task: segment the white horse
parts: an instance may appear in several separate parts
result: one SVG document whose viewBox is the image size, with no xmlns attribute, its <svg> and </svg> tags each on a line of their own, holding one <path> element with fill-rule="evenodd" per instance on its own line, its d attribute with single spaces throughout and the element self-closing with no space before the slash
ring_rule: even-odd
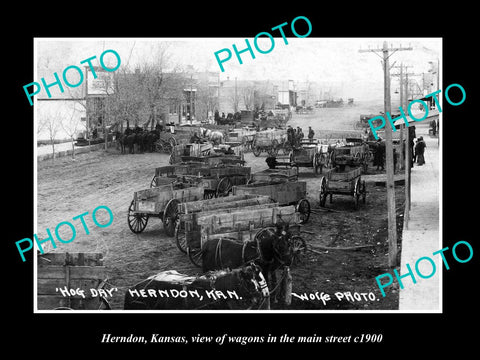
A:
<svg viewBox="0 0 480 360">
<path fill-rule="evenodd" d="M 224 138 L 225 136 L 223 132 L 218 130 L 213 130 L 204 128 L 200 128 L 201 135 L 206 138 L 211 142 L 216 145 L 217 144 L 223 144 L 224 142 Z"/>
</svg>

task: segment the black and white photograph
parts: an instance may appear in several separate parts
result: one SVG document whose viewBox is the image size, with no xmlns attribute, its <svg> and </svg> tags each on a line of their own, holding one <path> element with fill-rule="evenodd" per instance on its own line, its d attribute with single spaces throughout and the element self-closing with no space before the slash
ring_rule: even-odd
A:
<svg viewBox="0 0 480 360">
<path fill-rule="evenodd" d="M 323 6 L 303 12 L 300 4 L 282 11 L 261 12 L 246 6 L 245 16 L 225 5 L 220 12 L 197 12 L 189 5 L 177 13 L 169 10 L 150 11 L 136 3 L 124 18 L 98 6 L 81 16 L 60 22 L 40 15 L 23 34 L 8 35 L 5 49 L 15 49 L 16 64 L 3 67 L 7 75 L 4 163 L 4 203 L 5 255 L 12 264 L 4 268 L 7 311 L 15 317 L 6 343 L 22 350 L 27 330 L 34 351 L 96 357 L 126 355 L 129 349 L 137 355 L 202 356 L 267 353 L 273 356 L 294 347 L 296 356 L 364 356 L 442 352 L 446 346 L 461 351 L 473 347 L 475 332 L 467 327 L 474 322 L 475 304 L 477 183 L 476 164 L 475 58 L 464 44 L 472 38 L 467 20 L 458 27 L 456 9 L 441 17 L 432 5 L 414 5 L 408 17 L 398 9 L 381 18 L 373 14 L 373 5 L 357 13 L 343 4 L 333 13 Z"/>
<path fill-rule="evenodd" d="M 440 257 L 431 254 L 441 248 L 440 215 L 442 106 L 446 106 L 441 92 L 442 42 L 440 38 L 343 38 L 275 37 L 266 34 L 252 40 L 238 38 L 100 39 L 35 39 L 36 78 L 41 80 L 27 88 L 35 101 L 37 202 L 36 310 L 189 311 L 386 311 L 416 311 L 433 312 L 441 310 Z M 460 103 L 463 87 L 451 88 L 451 98 Z M 414 271 L 404 276 L 409 263 Z"/>
</svg>

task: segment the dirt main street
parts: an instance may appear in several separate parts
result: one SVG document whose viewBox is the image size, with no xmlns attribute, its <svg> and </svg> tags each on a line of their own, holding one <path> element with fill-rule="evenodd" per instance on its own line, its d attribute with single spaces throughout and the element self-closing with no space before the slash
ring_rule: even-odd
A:
<svg viewBox="0 0 480 360">
<path fill-rule="evenodd" d="M 58 244 L 56 251 L 81 252 L 103 252 L 110 285 L 119 289 L 110 301 L 114 310 L 122 310 L 125 289 L 162 270 L 174 270 L 191 275 L 201 273 L 176 246 L 174 238 L 166 236 L 160 219 L 150 218 L 145 231 L 137 235 L 131 232 L 127 224 L 127 213 L 134 191 L 149 188 L 155 168 L 168 164 L 168 155 L 152 153 L 122 155 L 116 149 L 112 148 L 107 151 L 98 151 L 77 155 L 74 161 L 69 157 L 38 162 L 37 177 L 37 232 L 39 239 L 47 238 L 46 227 L 53 231 L 57 224 L 63 221 L 69 221 L 76 225 L 77 235 L 72 243 Z M 378 173 L 370 167 L 369 173 L 361 176 L 367 184 L 366 204 L 354 211 L 352 196 L 334 196 L 333 205 L 327 201 L 326 209 L 318 208 L 318 176 L 313 176 L 311 168 L 301 168 L 299 180 L 307 181 L 308 199 L 313 207 L 310 221 L 303 227 L 307 244 L 317 251 L 307 251 L 303 262 L 292 268 L 293 290 L 292 304 L 287 309 L 324 309 L 398 310 L 398 292 L 392 286 L 383 299 L 374 277 L 390 270 L 387 266 L 388 247 L 387 238 L 386 188 L 369 179 L 369 175 Z M 324 129 L 351 130 L 353 123 L 361 113 L 371 113 L 378 109 L 357 107 L 342 109 L 319 109 L 312 115 L 295 115 L 291 121 L 292 126 L 302 126 L 305 131 L 311 125 L 320 139 Z M 107 206 L 113 211 L 114 219 L 110 227 L 102 228 L 95 226 L 91 217 L 92 210 L 101 205 Z M 397 219 L 400 246 L 404 196 L 404 188 L 400 184 L 396 187 Z M 266 169 L 265 153 L 258 158 L 247 152 L 245 159 L 253 172 Z M 318 250 L 318 247 L 350 247 L 362 245 L 372 245 L 360 250 Z M 80 222 L 71 218 L 89 211 L 85 218 L 90 234 L 85 233 Z M 331 298 L 326 304 L 314 298 L 317 292 L 330 294 Z M 354 293 L 372 293 L 369 299 L 353 298 Z M 353 297 L 345 296 L 340 300 L 333 294 L 350 292 Z M 300 295 L 310 297 L 303 301 Z"/>
</svg>

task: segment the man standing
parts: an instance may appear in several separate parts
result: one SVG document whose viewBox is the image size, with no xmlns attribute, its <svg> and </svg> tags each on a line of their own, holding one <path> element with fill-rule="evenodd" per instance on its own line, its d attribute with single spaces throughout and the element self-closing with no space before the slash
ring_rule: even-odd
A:
<svg viewBox="0 0 480 360">
<path fill-rule="evenodd" d="M 377 167 L 376 170 L 380 170 L 379 169 L 380 166 L 382 171 L 384 170 L 385 150 L 385 142 L 380 139 L 378 139 L 376 145 L 375 153 L 374 156 L 373 165 Z"/>
<path fill-rule="evenodd" d="M 420 166 L 424 164 L 425 164 L 424 153 L 426 146 L 422 136 L 420 136 L 415 146 L 415 151 L 417 158 L 417 164 Z"/>
<path fill-rule="evenodd" d="M 309 126 L 308 137 L 309 140 L 312 141 L 314 137 L 314 133 L 315 134 L 312 128 L 310 127 L 312 126 Z"/>
</svg>

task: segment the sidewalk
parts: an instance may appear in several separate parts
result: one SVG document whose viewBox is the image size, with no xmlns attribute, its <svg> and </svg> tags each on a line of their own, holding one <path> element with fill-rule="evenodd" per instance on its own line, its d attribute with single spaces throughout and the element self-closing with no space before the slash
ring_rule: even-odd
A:
<svg viewBox="0 0 480 360">
<path fill-rule="evenodd" d="M 55 158 L 67 156 L 71 156 L 73 152 L 71 142 L 55 144 Z M 37 161 L 42 161 L 47 160 L 53 158 L 52 147 L 51 145 L 45 145 L 36 148 Z M 79 154 L 101 149 L 104 149 L 105 145 L 103 142 L 99 144 L 82 146 L 75 146 L 75 154 Z M 113 142 L 109 142 L 108 145 L 109 147 L 113 146 Z"/>
<path fill-rule="evenodd" d="M 421 312 L 436 312 L 441 311 L 441 275 L 443 267 L 441 257 L 431 253 L 442 249 L 439 228 L 440 188 L 439 165 L 440 164 L 438 139 L 428 136 L 428 122 L 416 124 L 416 137 L 423 136 L 427 146 L 425 150 L 425 164 L 421 166 L 414 165 L 411 172 L 411 208 L 408 222 L 404 222 L 402 241 L 400 275 L 406 274 L 408 270 L 406 264 L 410 266 L 417 282 L 415 285 L 409 275 L 401 279 L 405 288 L 400 289 L 399 309 L 404 311 Z M 428 257 L 434 261 L 436 266 L 435 275 L 426 279 L 418 276 L 415 267 L 416 261 L 422 257 Z M 432 265 L 424 260 L 419 262 L 418 271 L 426 277 L 433 272 Z"/>
</svg>

